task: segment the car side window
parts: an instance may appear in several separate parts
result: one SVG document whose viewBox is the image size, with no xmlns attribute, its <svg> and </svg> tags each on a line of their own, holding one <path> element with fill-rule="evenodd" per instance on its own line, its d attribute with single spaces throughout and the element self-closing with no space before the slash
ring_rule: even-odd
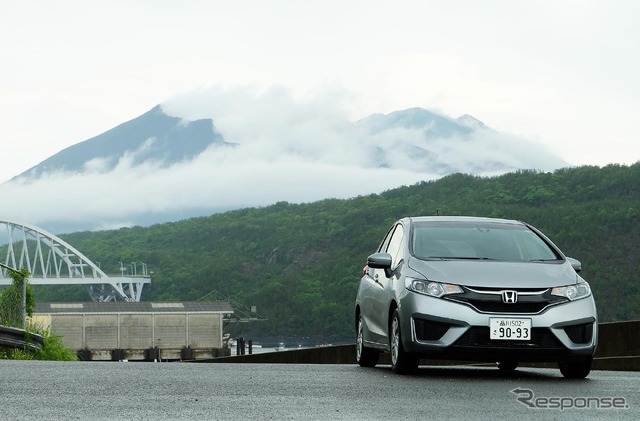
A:
<svg viewBox="0 0 640 421">
<path fill-rule="evenodd" d="M 401 258 L 402 241 L 404 237 L 404 229 L 402 225 L 398 224 L 395 229 L 390 239 L 389 244 L 387 248 L 387 253 L 391 254 L 392 260 L 392 268 L 395 268 L 399 262 Z"/>
<path fill-rule="evenodd" d="M 377 250 L 377 252 L 383 252 L 387 250 L 389 241 L 392 233 L 394 230 L 395 226 L 392 226 L 385 235 L 384 239 L 382 241 L 379 246 Z"/>
</svg>

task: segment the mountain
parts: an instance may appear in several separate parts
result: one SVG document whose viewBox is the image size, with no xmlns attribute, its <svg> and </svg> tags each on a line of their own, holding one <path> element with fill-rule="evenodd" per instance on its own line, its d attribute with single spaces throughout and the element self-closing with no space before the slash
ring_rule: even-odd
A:
<svg viewBox="0 0 640 421">
<path fill-rule="evenodd" d="M 467 114 L 465 114 L 455 119 L 457 123 L 473 130 L 476 129 L 487 129 L 487 127 L 484 123 L 472 116 Z"/>
<path fill-rule="evenodd" d="M 155 162 L 165 167 L 178 162 L 192 160 L 212 145 L 229 145 L 215 129 L 211 119 L 202 119 L 194 121 L 186 121 L 180 118 L 169 116 L 163 112 L 161 106 L 157 105 L 149 111 L 102 134 L 64 149 L 18 176 L 32 179 L 36 179 L 46 174 L 61 172 L 81 173 L 97 169 L 101 172 L 108 172 L 114 169 L 122 157 L 129 156 L 134 166 L 149 162 Z"/>
<path fill-rule="evenodd" d="M 553 169 L 567 165 L 562 160 L 539 151 L 540 159 L 529 158 L 529 162 L 523 160 L 520 151 L 489 152 L 486 157 L 478 156 L 475 149 L 468 143 L 474 141 L 474 137 L 489 133 L 497 137 L 502 135 L 490 129 L 482 122 L 469 115 L 452 119 L 418 107 L 384 114 L 374 114 L 345 127 L 339 135 L 346 134 L 351 140 L 366 138 L 366 146 L 361 153 L 370 157 L 374 161 L 365 161 L 364 166 L 401 169 L 405 166 L 412 170 L 441 176 L 457 172 L 470 172 L 475 174 L 520 169 L 540 168 L 541 161 L 546 161 L 542 169 Z M 36 179 L 45 174 L 61 172 L 79 173 L 97 171 L 105 173 L 113 170 L 122 159 L 128 158 L 130 165 L 135 166 L 152 163 L 165 167 L 193 160 L 211 146 L 236 146 L 237 143 L 227 142 L 216 129 L 211 118 L 190 121 L 166 114 L 160 104 L 149 111 L 102 134 L 64 149 L 18 176 L 22 178 Z M 312 160 L 323 160 L 322 151 L 310 157 L 305 146 L 301 146 L 300 138 L 283 148 L 283 152 L 307 156 Z M 473 165 L 462 161 L 471 150 Z M 504 146 L 508 147 L 513 140 L 503 136 Z M 447 144 L 446 148 L 441 147 L 443 142 Z M 513 165 L 514 160 L 520 165 Z"/>
<path fill-rule="evenodd" d="M 442 116 L 421 108 L 411 108 L 401 111 L 397 111 L 387 114 L 374 114 L 358 122 L 358 124 L 365 127 L 373 134 L 396 128 L 415 129 L 423 130 L 425 137 L 434 138 L 448 138 L 455 135 L 465 136 L 471 133 L 473 129 L 460 122 Z"/>
<path fill-rule="evenodd" d="M 212 110 L 190 113 L 170 104 L 157 105 L 147 112 L 110 130 L 61 151 L 0 186 L 0 195 L 17 199 L 3 203 L 3 216 L 38 225 L 54 233 L 108 229 L 135 225 L 146 226 L 234 209 L 265 206 L 281 201 L 301 203 L 331 198 L 350 198 L 459 173 L 488 176 L 524 169 L 549 171 L 568 166 L 566 162 L 532 142 L 493 130 L 472 116 L 466 115 L 455 119 L 421 108 L 413 108 L 369 116 L 352 123 L 332 108 L 266 101 L 261 107 L 251 103 L 234 104 L 233 97 Z M 209 103 L 200 99 L 191 108 Z"/>
</svg>

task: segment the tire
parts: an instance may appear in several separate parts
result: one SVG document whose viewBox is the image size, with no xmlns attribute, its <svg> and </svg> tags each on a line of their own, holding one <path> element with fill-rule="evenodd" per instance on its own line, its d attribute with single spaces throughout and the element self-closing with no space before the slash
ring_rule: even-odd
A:
<svg viewBox="0 0 640 421">
<path fill-rule="evenodd" d="M 400 318 L 397 308 L 393 314 L 390 329 L 390 345 L 392 369 L 393 372 L 399 374 L 405 374 L 410 373 L 416 370 L 418 365 L 419 360 L 417 356 L 405 351 L 402 342 L 402 334 L 401 329 Z"/>
<path fill-rule="evenodd" d="M 567 361 L 561 361 L 558 363 L 560 371 L 565 378 L 574 379 L 579 379 L 584 378 L 588 376 L 591 370 L 593 358 L 589 356 L 589 358 L 581 360 Z"/>
<path fill-rule="evenodd" d="M 519 363 L 516 361 L 499 361 L 501 362 L 497 362 L 497 366 L 501 372 L 512 372 L 517 368 Z"/>
<path fill-rule="evenodd" d="M 378 361 L 378 352 L 364 345 L 364 339 L 363 335 L 364 325 L 363 318 L 359 314 L 357 327 L 356 350 L 356 360 L 358 364 L 362 367 L 375 367 Z"/>
</svg>

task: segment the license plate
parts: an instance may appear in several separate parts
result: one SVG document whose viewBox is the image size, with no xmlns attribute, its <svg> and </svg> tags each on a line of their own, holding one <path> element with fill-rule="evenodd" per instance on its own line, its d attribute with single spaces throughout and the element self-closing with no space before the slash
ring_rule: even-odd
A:
<svg viewBox="0 0 640 421">
<path fill-rule="evenodd" d="M 490 340 L 531 340 L 531 319 L 525 318 L 490 318 Z"/>
</svg>

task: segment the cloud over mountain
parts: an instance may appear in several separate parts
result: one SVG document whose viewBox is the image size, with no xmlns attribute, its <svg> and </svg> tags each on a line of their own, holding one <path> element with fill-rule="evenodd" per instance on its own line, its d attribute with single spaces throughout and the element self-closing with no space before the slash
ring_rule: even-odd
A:
<svg viewBox="0 0 640 421">
<path fill-rule="evenodd" d="M 295 99 L 285 88 L 275 87 L 265 91 L 213 88 L 178 96 L 140 116 L 96 137 L 72 146 L 0 186 L 0 194 L 6 198 L 0 216 L 36 224 L 52 231 L 111 228 L 136 224 L 143 225 L 249 206 L 263 206 L 279 201 L 306 202 L 328 198 L 345 198 L 382 191 L 455 172 L 490 175 L 521 169 L 550 170 L 568 165 L 532 142 L 492 130 L 469 115 L 454 119 L 419 108 L 374 115 L 351 122 L 343 111 L 342 102 L 325 97 Z"/>
</svg>

